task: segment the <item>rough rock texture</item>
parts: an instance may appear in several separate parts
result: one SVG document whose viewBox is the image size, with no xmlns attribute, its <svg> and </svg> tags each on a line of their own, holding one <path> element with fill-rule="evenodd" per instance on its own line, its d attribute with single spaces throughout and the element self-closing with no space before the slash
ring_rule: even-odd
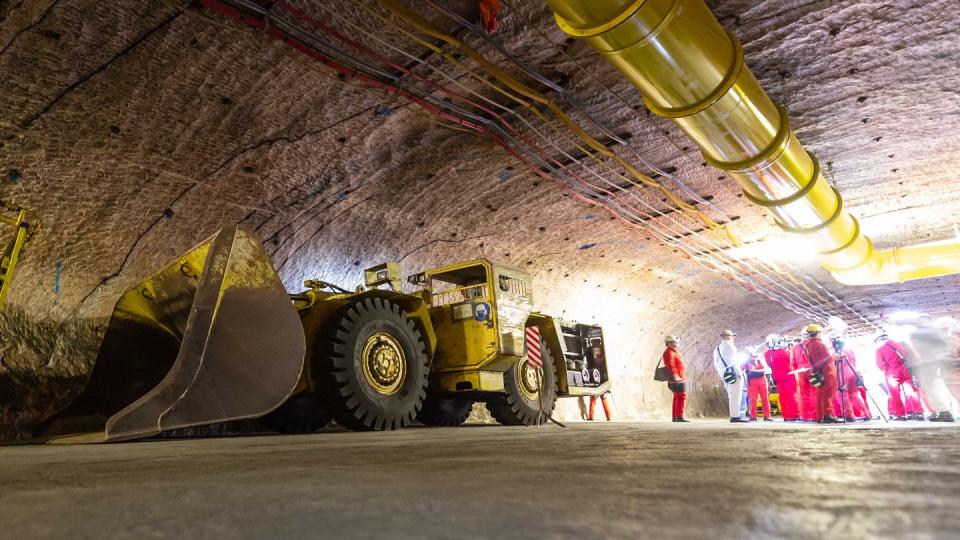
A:
<svg viewBox="0 0 960 540">
<path fill-rule="evenodd" d="M 259 232 L 289 289 L 310 276 L 352 286 L 365 266 L 398 259 L 408 273 L 455 260 L 482 256 L 527 267 L 534 275 L 537 310 L 604 324 L 610 347 L 618 414 L 626 419 L 665 414 L 667 392 L 649 379 L 665 333 L 681 333 L 697 391 L 691 398 L 692 413 L 713 414 L 723 410 L 707 360 L 718 327 L 736 327 L 749 344 L 771 331 L 794 330 L 808 319 L 731 283 L 599 208 L 570 196 L 558 183 L 532 173 L 489 139 L 449 127 L 404 98 L 336 77 L 331 70 L 276 40 L 184 2 L 0 1 L 0 167 L 3 197 L 37 212 L 44 228 L 28 248 L 0 322 L 0 432 L 9 433 L 38 420 L 65 401 L 87 373 L 115 298 L 168 260 L 225 226 L 241 224 Z M 744 42 L 748 63 L 774 98 L 787 106 L 798 135 L 817 155 L 870 236 L 881 246 L 950 237 L 960 202 L 955 174 L 960 154 L 960 50 L 955 46 L 960 19 L 947 0 L 849 3 L 766 0 L 711 1 L 717 17 Z M 735 183 L 707 166 L 681 132 L 645 111 L 635 90 L 582 44 L 568 41 L 539 3 L 507 3 L 497 43 L 578 97 L 585 109 L 630 141 L 613 149 L 647 172 L 645 162 L 672 174 L 713 204 L 699 206 L 745 241 L 773 236 L 772 220 L 743 200 Z M 473 90 L 481 86 L 400 32 L 404 24 L 374 4 L 345 1 L 294 4 L 402 64 L 417 65 L 388 46 L 399 46 Z M 937 314 L 955 311 L 958 277 L 863 289 L 841 288 L 811 264 L 798 268 L 844 301 L 826 306 L 826 312 L 877 321 L 880 311 L 909 307 Z M 534 84 L 509 60 L 427 4 L 416 3 L 416 10 L 473 45 L 510 73 Z M 658 192 L 646 188 L 633 190 L 647 204 L 669 213 L 651 222 L 683 235 L 698 223 L 671 213 Z M 576 154 L 573 137 L 555 120 L 546 125 L 519 108 L 557 148 Z M 414 72 L 451 85 L 450 80 L 421 65 Z M 451 2 L 451 6 L 472 19 L 472 2 Z M 581 113 L 571 110 L 574 119 L 601 137 Z M 664 176 L 661 182 L 686 200 L 690 197 Z M 517 108 L 501 96 L 483 89 L 487 98 Z M 590 165 L 608 173 L 614 165 Z"/>
</svg>

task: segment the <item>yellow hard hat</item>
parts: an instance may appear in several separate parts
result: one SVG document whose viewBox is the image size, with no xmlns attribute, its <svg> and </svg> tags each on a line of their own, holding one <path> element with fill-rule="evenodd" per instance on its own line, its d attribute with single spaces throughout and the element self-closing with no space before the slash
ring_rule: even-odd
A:
<svg viewBox="0 0 960 540">
<path fill-rule="evenodd" d="M 816 324 L 809 324 L 805 329 L 805 331 L 809 334 L 818 333 L 822 332 L 823 328 L 820 325 Z"/>
</svg>

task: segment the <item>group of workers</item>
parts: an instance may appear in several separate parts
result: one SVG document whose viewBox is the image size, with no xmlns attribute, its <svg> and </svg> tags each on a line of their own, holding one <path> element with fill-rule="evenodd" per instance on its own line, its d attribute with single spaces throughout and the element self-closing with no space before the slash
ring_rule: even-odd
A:
<svg viewBox="0 0 960 540">
<path fill-rule="evenodd" d="M 764 421 L 772 421 L 767 376 L 771 378 L 779 394 L 780 411 L 785 422 L 812 422 L 829 424 L 873 419 L 868 391 L 854 354 L 838 336 L 826 342 L 823 328 L 816 323 L 803 328 L 799 341 L 772 334 L 765 339 L 766 350 L 761 354 L 757 347 L 748 349 L 745 362 L 738 352 L 735 343 L 736 334 L 730 330 L 722 330 L 719 344 L 713 349 L 713 366 L 724 384 L 728 399 L 730 423 L 757 421 L 758 400 Z M 957 402 L 944 380 L 943 366 L 957 366 L 960 353 L 956 332 L 942 332 L 936 329 L 922 328 L 912 334 L 911 343 L 894 341 L 885 333 L 875 338 L 877 367 L 883 374 L 887 396 L 887 411 L 891 420 L 924 420 L 953 422 Z M 680 339 L 677 335 L 666 336 L 662 360 L 669 389 L 673 392 L 673 422 L 686 422 L 684 410 L 687 394 L 686 365 L 677 349 Z"/>
</svg>

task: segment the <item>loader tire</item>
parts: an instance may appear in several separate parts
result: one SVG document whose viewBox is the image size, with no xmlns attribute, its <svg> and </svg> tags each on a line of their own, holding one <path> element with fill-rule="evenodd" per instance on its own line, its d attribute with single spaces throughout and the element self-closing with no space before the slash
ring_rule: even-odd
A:
<svg viewBox="0 0 960 540">
<path fill-rule="evenodd" d="M 330 407 L 334 420 L 343 427 L 355 430 L 394 430 L 413 422 L 422 405 L 426 392 L 429 367 L 425 344 L 419 330 L 399 307 L 387 300 L 379 298 L 365 298 L 338 311 L 333 317 L 327 333 L 313 359 L 314 377 Z"/>
<path fill-rule="evenodd" d="M 418 421 L 427 426 L 439 426 L 452 427 L 462 425 L 468 418 L 472 409 L 473 401 L 460 398 L 442 398 L 436 397 L 426 399 L 417 417 Z"/>
<path fill-rule="evenodd" d="M 302 392 L 291 397 L 278 408 L 261 418 L 261 422 L 270 430 L 280 433 L 312 433 L 326 426 L 330 420 L 330 413 L 328 405 L 313 392 Z"/>
<path fill-rule="evenodd" d="M 506 395 L 495 397 L 486 403 L 486 407 L 495 420 L 502 425 L 534 425 L 538 422 L 543 423 L 547 421 L 547 417 L 552 414 L 557 400 L 558 388 L 557 372 L 549 349 L 545 343 L 542 352 L 543 368 L 541 373 L 542 387 L 542 406 L 543 414 L 540 413 L 540 403 L 535 391 L 531 392 L 531 379 L 521 380 L 531 374 L 524 358 L 504 374 L 504 386 Z"/>
</svg>

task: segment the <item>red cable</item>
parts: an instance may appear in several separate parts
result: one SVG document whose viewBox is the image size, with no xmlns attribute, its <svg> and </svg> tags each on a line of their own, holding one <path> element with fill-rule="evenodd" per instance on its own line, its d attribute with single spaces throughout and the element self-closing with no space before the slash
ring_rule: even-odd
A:
<svg viewBox="0 0 960 540">
<path fill-rule="evenodd" d="M 300 10 L 291 6 L 284 1 L 280 0 L 278 7 L 300 20 L 334 37 L 340 41 L 376 59 L 414 79 L 430 86 L 441 92 L 457 99 L 489 114 L 512 133 L 517 134 L 513 126 L 498 114 L 485 106 L 457 92 L 450 90 L 444 86 L 416 74 L 412 70 L 394 62 L 387 57 L 357 42 L 324 23 L 318 19 L 311 17 Z"/>
<path fill-rule="evenodd" d="M 390 93 L 398 94 L 409 99 L 429 111 L 452 123 L 457 124 L 476 132 L 483 133 L 487 131 L 486 126 L 481 126 L 448 113 L 436 106 L 394 85 L 377 80 L 352 69 L 346 67 L 316 51 L 301 41 L 287 34 L 275 27 L 269 26 L 259 19 L 246 15 L 239 11 L 216 0 L 200 0 L 201 5 L 234 19 L 250 27 L 262 31 L 296 49 L 308 56 L 339 73 Z"/>
</svg>

